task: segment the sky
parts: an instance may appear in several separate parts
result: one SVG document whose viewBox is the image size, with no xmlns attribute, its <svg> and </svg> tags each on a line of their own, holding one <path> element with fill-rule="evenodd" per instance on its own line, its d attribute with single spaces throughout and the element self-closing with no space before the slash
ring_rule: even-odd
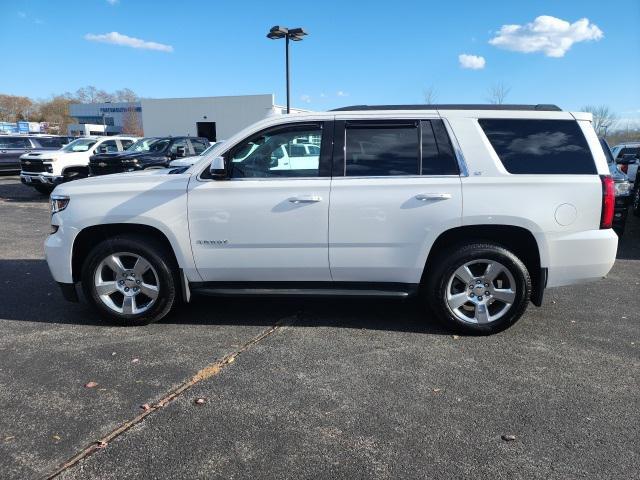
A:
<svg viewBox="0 0 640 480">
<path fill-rule="evenodd" d="M 568 110 L 577 110 L 586 105 L 609 105 L 623 122 L 629 119 L 640 126 L 640 0 L 508 0 L 391 1 L 325 0 L 321 2 L 265 0 L 165 0 L 0 0 L 0 43 L 3 47 L 0 78 L 0 93 L 40 98 L 90 85 L 109 91 L 129 87 L 142 97 L 160 98 L 275 93 L 277 104 L 285 104 L 284 41 L 265 38 L 270 26 L 303 27 L 309 34 L 303 41 L 291 44 L 292 106 L 320 111 L 345 105 L 423 103 L 425 90 L 432 89 L 438 103 L 486 103 L 489 89 L 499 83 L 509 89 L 506 103 L 554 103 Z"/>
</svg>

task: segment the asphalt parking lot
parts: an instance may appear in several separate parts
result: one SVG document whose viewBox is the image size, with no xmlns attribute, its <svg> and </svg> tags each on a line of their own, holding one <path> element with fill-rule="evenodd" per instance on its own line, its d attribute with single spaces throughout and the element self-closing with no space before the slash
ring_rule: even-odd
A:
<svg viewBox="0 0 640 480">
<path fill-rule="evenodd" d="M 609 277 L 595 284 L 547 291 L 543 308 L 532 307 L 514 328 L 491 337 L 456 337 L 425 316 L 416 303 L 362 300 L 287 300 L 198 298 L 158 324 L 136 329 L 104 325 L 86 305 L 65 303 L 50 276 L 43 255 L 42 243 L 50 228 L 47 199 L 20 184 L 17 177 L 0 177 L 0 477 L 4 479 L 57 478 L 415 478 L 567 479 L 572 478 L 623 479 L 640 478 L 640 295 L 640 222 L 632 216 L 620 246 L 618 260 Z"/>
</svg>

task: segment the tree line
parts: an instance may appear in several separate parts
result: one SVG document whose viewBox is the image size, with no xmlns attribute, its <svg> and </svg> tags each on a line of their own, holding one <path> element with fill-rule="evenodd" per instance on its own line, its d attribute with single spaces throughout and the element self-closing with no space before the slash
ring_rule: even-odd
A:
<svg viewBox="0 0 640 480">
<path fill-rule="evenodd" d="M 76 103 L 134 102 L 139 100 L 139 96 L 129 88 L 108 92 L 92 86 L 85 86 L 73 92 L 67 92 L 60 94 L 55 94 L 45 99 L 34 99 L 24 96 L 0 94 L 0 121 L 9 122 L 27 121 L 34 122 L 47 122 L 52 126 L 51 130 L 66 135 L 68 125 L 76 122 L 69 114 L 69 105 Z M 122 133 L 140 134 L 137 119 L 137 112 L 131 112 L 125 120 Z M 123 131 L 129 129 L 133 131 Z"/>
</svg>

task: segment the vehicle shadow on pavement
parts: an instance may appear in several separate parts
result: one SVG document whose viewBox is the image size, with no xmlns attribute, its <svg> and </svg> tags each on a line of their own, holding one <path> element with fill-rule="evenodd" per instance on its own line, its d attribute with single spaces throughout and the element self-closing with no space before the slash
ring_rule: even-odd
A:
<svg viewBox="0 0 640 480">
<path fill-rule="evenodd" d="M 358 299 L 330 298 L 273 298 L 259 297 L 251 298 L 194 296 L 190 304 L 179 305 L 160 324 L 215 325 L 273 325 L 275 318 L 294 318 L 296 326 L 348 328 L 438 334 L 452 334 L 431 318 L 419 301 L 411 300 Z M 0 320 L 6 320 L 55 324 L 71 324 L 89 326 L 103 326 L 107 328 L 121 328 L 104 322 L 86 302 L 76 304 L 65 301 L 51 276 L 45 260 L 27 259 L 8 260 L 0 258 L 0 272 L 2 280 L 0 284 Z"/>
<path fill-rule="evenodd" d="M 620 260 L 640 260 L 640 218 L 636 217 L 630 212 L 628 216 L 624 235 L 620 238 L 618 250 L 616 258 Z"/>
<path fill-rule="evenodd" d="M 0 201 L 27 203 L 48 203 L 49 197 L 38 192 L 33 188 L 24 185 L 18 180 L 16 184 L 16 178 L 12 176 L 0 176 Z"/>
</svg>

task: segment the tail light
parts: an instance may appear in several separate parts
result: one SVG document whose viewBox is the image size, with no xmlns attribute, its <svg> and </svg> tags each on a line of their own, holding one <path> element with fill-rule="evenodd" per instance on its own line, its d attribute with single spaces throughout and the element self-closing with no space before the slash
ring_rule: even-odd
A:
<svg viewBox="0 0 640 480">
<path fill-rule="evenodd" d="M 620 170 L 621 171 L 626 174 L 628 173 L 628 166 L 627 164 L 623 164 L 618 166 Z"/>
<path fill-rule="evenodd" d="M 611 176 L 605 175 L 601 175 L 602 190 L 603 194 L 602 201 L 601 219 L 600 226 L 601 229 L 607 229 L 612 228 L 613 219 L 614 215 L 615 195 L 614 181 Z"/>
</svg>

